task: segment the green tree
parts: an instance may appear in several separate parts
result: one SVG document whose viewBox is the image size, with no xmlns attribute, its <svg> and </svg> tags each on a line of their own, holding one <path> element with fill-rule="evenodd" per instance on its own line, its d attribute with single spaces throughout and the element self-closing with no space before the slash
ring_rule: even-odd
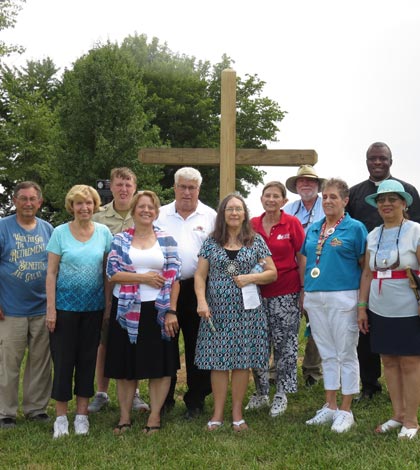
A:
<svg viewBox="0 0 420 470">
<path fill-rule="evenodd" d="M 24 180 L 33 180 L 37 182 L 45 189 L 53 178 L 54 167 L 53 163 L 55 151 L 57 132 L 55 109 L 57 104 L 57 94 L 59 82 L 56 77 L 57 69 L 50 58 L 39 62 L 33 61 L 28 61 L 26 67 L 21 68 L 0 66 L 0 131 L 1 135 L 0 146 L 0 183 L 4 189 L 1 199 L 3 211 L 8 212 L 11 205 L 11 193 L 16 182 Z"/>
<path fill-rule="evenodd" d="M 27 0 L 0 0 L 0 31 L 14 27 L 17 21 L 17 16 L 19 12 L 22 8 L 22 4 Z M 23 52 L 23 47 L 16 45 L 10 45 L 6 44 L 3 40 L 0 40 L 0 58 L 9 55 L 14 52 L 18 52 L 19 53 Z"/>
<path fill-rule="evenodd" d="M 143 74 L 143 82 L 146 86 L 149 98 L 147 104 L 154 112 L 153 123 L 159 127 L 161 141 L 169 147 L 219 148 L 220 104 L 221 71 L 232 66 L 234 61 L 223 55 L 221 62 L 212 67 L 209 62 L 198 61 L 194 58 L 173 53 L 166 44 L 160 44 L 156 37 L 148 44 L 146 35 L 136 35 L 127 37 L 123 42 L 121 48 L 130 52 Z M 237 148 L 265 148 L 265 142 L 276 141 L 277 123 L 281 121 L 285 114 L 277 103 L 263 96 L 264 82 L 259 79 L 257 75 L 246 75 L 245 81 L 238 77 L 237 106 Z M 203 177 L 203 184 L 200 196 L 205 202 L 213 206 L 217 206 L 219 189 L 219 168 L 200 167 Z M 264 172 L 248 166 L 239 166 L 237 170 L 236 188 L 245 196 L 249 195 L 250 186 L 262 182 Z M 173 167 L 165 167 L 165 176 L 162 180 L 162 187 L 171 187 L 173 183 L 173 174 L 177 168 Z"/>
<path fill-rule="evenodd" d="M 96 179 L 108 178 L 111 169 L 117 166 L 127 166 L 137 173 L 141 187 L 156 188 L 158 180 L 161 176 L 159 167 L 145 171 L 138 159 L 138 149 L 145 146 L 157 146 L 161 144 L 157 127 L 150 124 L 153 116 L 146 105 L 148 98 L 142 79 L 142 74 L 130 55 L 120 49 L 117 45 L 109 43 L 94 49 L 76 61 L 72 70 L 68 70 L 64 73 L 59 108 L 59 116 L 62 133 L 62 147 L 57 158 L 57 166 L 62 176 L 62 185 L 64 193 L 71 185 L 82 183 L 96 185 Z"/>
</svg>

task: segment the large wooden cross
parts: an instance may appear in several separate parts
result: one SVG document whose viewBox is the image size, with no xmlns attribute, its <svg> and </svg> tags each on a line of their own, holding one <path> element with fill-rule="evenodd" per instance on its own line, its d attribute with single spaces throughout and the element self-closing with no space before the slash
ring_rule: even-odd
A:
<svg viewBox="0 0 420 470">
<path fill-rule="evenodd" d="M 140 162 L 148 164 L 159 164 L 187 166 L 207 165 L 212 166 L 220 166 L 220 200 L 235 190 L 235 165 L 269 166 L 299 166 L 303 164 L 314 164 L 319 160 L 315 150 L 236 149 L 236 72 L 231 69 L 224 69 L 221 75 L 221 115 L 220 138 L 220 149 L 210 148 L 141 148 L 139 154 Z"/>
</svg>

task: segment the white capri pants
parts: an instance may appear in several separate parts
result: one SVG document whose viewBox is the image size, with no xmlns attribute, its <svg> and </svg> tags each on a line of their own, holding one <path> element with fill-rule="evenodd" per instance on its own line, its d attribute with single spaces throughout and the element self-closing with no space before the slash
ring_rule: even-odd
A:
<svg viewBox="0 0 420 470">
<path fill-rule="evenodd" d="M 357 351 L 359 332 L 357 321 L 358 290 L 348 290 L 350 291 L 316 292 L 305 292 L 304 301 L 304 307 L 308 313 L 311 331 L 321 356 L 325 390 L 339 390 L 341 385 L 342 394 L 347 395 L 359 393 L 359 365 Z"/>
</svg>

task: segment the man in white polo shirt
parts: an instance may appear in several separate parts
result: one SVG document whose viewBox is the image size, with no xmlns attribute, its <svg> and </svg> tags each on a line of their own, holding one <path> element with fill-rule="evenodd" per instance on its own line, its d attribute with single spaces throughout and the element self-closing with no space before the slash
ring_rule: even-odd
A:
<svg viewBox="0 0 420 470">
<path fill-rule="evenodd" d="M 194 364 L 195 350 L 200 318 L 197 313 L 197 302 L 194 289 L 194 275 L 198 260 L 198 253 L 204 240 L 208 237 L 213 230 L 216 217 L 216 213 L 213 209 L 199 201 L 199 195 L 202 178 L 199 171 L 190 167 L 183 167 L 176 172 L 174 185 L 175 201 L 162 207 L 156 225 L 162 228 L 175 238 L 178 244 L 178 250 L 182 261 L 181 278 L 181 287 L 177 306 L 178 322 L 183 334 L 185 349 L 185 355 L 188 389 L 184 396 L 184 401 L 187 408 L 186 419 L 192 419 L 202 413 L 206 396 L 211 393 L 210 371 L 200 370 Z M 173 377 L 170 390 L 165 403 L 165 410 L 171 409 L 175 403 L 174 396 L 176 377 Z"/>
</svg>

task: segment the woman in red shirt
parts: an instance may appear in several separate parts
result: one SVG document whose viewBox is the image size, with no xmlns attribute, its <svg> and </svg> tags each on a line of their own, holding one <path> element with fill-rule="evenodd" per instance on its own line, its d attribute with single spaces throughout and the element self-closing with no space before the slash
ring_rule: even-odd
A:
<svg viewBox="0 0 420 470">
<path fill-rule="evenodd" d="M 271 405 L 270 416 L 275 417 L 285 412 L 287 405 L 287 398 L 286 393 L 293 393 L 297 391 L 297 372 L 298 336 L 300 321 L 299 299 L 301 288 L 299 273 L 300 250 L 305 236 L 301 223 L 297 218 L 284 212 L 282 208 L 287 202 L 285 185 L 277 181 L 266 183 L 263 189 L 261 200 L 265 212 L 261 216 L 251 219 L 251 223 L 255 231 L 263 237 L 272 254 L 272 258 L 277 269 L 277 280 L 271 284 L 260 286 L 267 313 L 270 343 L 274 351 L 274 363 L 276 371 L 276 391 Z M 269 405 L 269 370 L 254 369 L 253 372 L 256 390 L 245 409 L 254 409 Z"/>
</svg>

